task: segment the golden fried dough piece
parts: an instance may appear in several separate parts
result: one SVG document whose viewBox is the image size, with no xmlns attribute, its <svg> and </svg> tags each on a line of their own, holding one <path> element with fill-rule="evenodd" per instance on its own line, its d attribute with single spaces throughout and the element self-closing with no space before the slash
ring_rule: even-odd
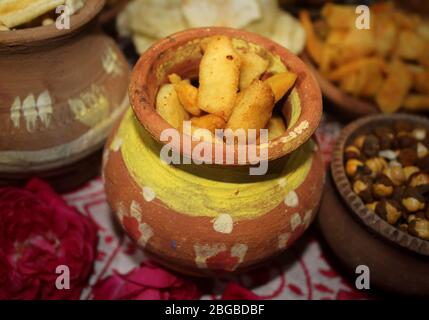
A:
<svg viewBox="0 0 429 320">
<path fill-rule="evenodd" d="M 262 74 L 266 71 L 269 65 L 269 61 L 263 58 L 257 54 L 252 52 L 248 52 L 241 55 L 242 63 L 241 68 L 240 81 L 239 85 L 241 91 L 246 88 L 252 83 L 252 81 L 260 78 Z"/>
<path fill-rule="evenodd" d="M 424 40 L 421 38 L 414 32 L 407 30 L 402 30 L 399 35 L 398 45 L 396 48 L 396 52 L 398 56 L 406 60 L 417 60 L 423 54 L 424 50 Z"/>
<path fill-rule="evenodd" d="M 413 85 L 416 91 L 420 93 L 428 94 L 429 96 L 429 69 L 425 71 L 415 72 L 413 75 L 414 85 Z"/>
<path fill-rule="evenodd" d="M 23 24 L 31 22 L 34 19 L 52 10 L 61 5 L 65 4 L 65 0 L 2 0 L 0 3 L 0 23 L 9 28 L 13 28 Z"/>
<path fill-rule="evenodd" d="M 306 44 L 306 48 L 311 58 L 319 65 L 321 59 L 322 51 L 323 44 L 316 34 L 314 30 L 314 26 L 311 20 L 310 15 L 308 11 L 300 11 L 299 16 L 301 22 L 305 30 L 307 38 Z"/>
<path fill-rule="evenodd" d="M 229 38 L 225 36 L 214 36 L 208 43 L 203 57 L 200 64 L 199 77 L 199 85 L 198 105 L 201 109 L 209 113 L 218 115 L 227 120 L 231 114 L 234 107 L 239 83 L 241 60 L 239 54 L 235 51 Z"/>
<path fill-rule="evenodd" d="M 225 128 L 226 123 L 224 119 L 222 117 L 213 114 L 209 114 L 199 117 L 192 117 L 191 122 L 192 126 L 206 129 L 214 133 L 216 128 L 217 129 L 221 129 Z"/>
<path fill-rule="evenodd" d="M 376 96 L 376 101 L 382 112 L 387 113 L 391 113 L 395 112 L 400 108 L 412 85 L 412 76 L 405 64 L 398 60 L 394 60 L 391 64 L 389 68 L 389 72 L 387 77 Z"/>
<path fill-rule="evenodd" d="M 264 81 L 271 89 L 274 94 L 275 100 L 275 102 L 278 102 L 293 86 L 294 85 L 297 78 L 296 74 L 289 72 L 284 72 L 286 73 L 282 73 L 274 75 Z"/>
<path fill-rule="evenodd" d="M 156 111 L 172 126 L 177 129 L 182 128 L 183 121 L 189 120 L 189 116 L 181 104 L 179 100 L 173 84 L 166 84 L 161 87 L 158 93 L 156 101 Z"/>
<path fill-rule="evenodd" d="M 171 73 L 173 74 L 168 75 L 168 79 L 171 84 L 176 84 L 182 81 L 182 78 L 178 75 L 175 73 Z"/>
<path fill-rule="evenodd" d="M 348 29 L 354 27 L 355 21 L 356 19 L 355 6 L 341 5 L 336 5 L 331 3 L 327 3 L 322 9 L 321 14 L 327 22 L 330 28 Z"/>
<path fill-rule="evenodd" d="M 198 116 L 201 114 L 201 110 L 198 106 L 198 89 L 191 84 L 185 80 L 174 84 L 175 89 L 179 100 L 185 110 L 194 116 Z"/>
<path fill-rule="evenodd" d="M 377 22 L 375 25 L 376 49 L 376 53 L 381 56 L 385 57 L 391 53 L 397 41 L 398 29 L 394 22 L 388 17 L 384 16 L 378 17 L 377 15 Z"/>
<path fill-rule="evenodd" d="M 336 69 L 330 72 L 327 77 L 331 81 L 337 81 L 363 68 L 369 67 L 385 69 L 386 67 L 385 61 L 381 58 L 375 57 L 365 57 L 360 59 L 359 59 L 340 66 Z"/>
<path fill-rule="evenodd" d="M 409 111 L 422 111 L 429 110 L 429 95 L 411 94 L 405 98 L 403 105 L 404 108 Z"/>
<path fill-rule="evenodd" d="M 227 123 L 226 128 L 229 129 L 236 130 L 241 128 L 246 130 L 249 129 L 256 129 L 258 130 L 264 128 L 268 122 L 271 116 L 275 101 L 275 98 L 273 92 L 268 84 L 259 80 L 255 80 L 250 86 L 240 93 L 239 99 L 237 99 L 237 103 Z"/>
</svg>

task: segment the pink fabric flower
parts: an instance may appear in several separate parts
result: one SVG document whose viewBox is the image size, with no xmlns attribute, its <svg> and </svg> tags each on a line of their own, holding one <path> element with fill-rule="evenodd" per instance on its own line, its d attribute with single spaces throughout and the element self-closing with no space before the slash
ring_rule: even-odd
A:
<svg viewBox="0 0 429 320">
<path fill-rule="evenodd" d="M 161 268 L 150 262 L 145 262 L 138 268 L 134 269 L 128 273 L 123 275 L 116 272 L 112 275 L 96 284 L 93 288 L 92 293 L 92 298 L 98 300 L 187 300 L 198 299 L 201 295 L 195 284 L 190 280 L 176 276 L 168 271 Z"/>
<path fill-rule="evenodd" d="M 92 272 L 97 243 L 97 231 L 93 222 L 71 207 L 43 181 L 34 178 L 24 189 L 8 187 L 0 189 L 0 299 L 78 299 Z M 56 280 L 58 276 L 56 269 L 60 264 L 68 267 L 70 271 L 70 290 L 58 290 L 56 286 Z"/>
</svg>

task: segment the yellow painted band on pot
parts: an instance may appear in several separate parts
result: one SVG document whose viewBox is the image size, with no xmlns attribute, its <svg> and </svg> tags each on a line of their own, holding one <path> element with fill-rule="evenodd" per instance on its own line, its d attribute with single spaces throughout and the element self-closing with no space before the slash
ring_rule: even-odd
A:
<svg viewBox="0 0 429 320">
<path fill-rule="evenodd" d="M 161 145 L 155 141 L 134 116 L 130 108 L 125 116 L 113 141 L 118 140 L 122 141 L 120 151 L 129 173 L 140 187 L 149 187 L 155 192 L 156 198 L 175 211 L 193 216 L 202 216 L 215 217 L 222 213 L 229 213 L 235 220 L 243 218 L 253 218 L 266 213 L 278 206 L 289 192 L 297 188 L 303 183 L 311 168 L 313 153 L 313 141 L 308 142 L 288 157 L 270 162 L 268 174 L 264 176 L 249 176 L 249 167 L 227 167 L 223 166 L 187 165 L 174 166 L 163 163 L 160 159 Z"/>
</svg>

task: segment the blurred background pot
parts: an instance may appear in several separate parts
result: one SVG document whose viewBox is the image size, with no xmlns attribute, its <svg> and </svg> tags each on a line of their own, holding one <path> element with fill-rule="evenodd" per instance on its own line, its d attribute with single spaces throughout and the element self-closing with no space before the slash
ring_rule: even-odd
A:
<svg viewBox="0 0 429 320">
<path fill-rule="evenodd" d="M 19 184 L 32 176 L 39 176 L 53 183 L 56 188 L 61 190 L 73 188 L 97 173 L 99 155 L 95 154 L 101 149 L 114 122 L 128 105 L 127 86 L 129 75 L 129 67 L 124 57 L 113 41 L 97 29 L 97 17 L 104 5 L 104 0 L 86 1 L 85 6 L 76 14 L 70 17 L 70 29 L 59 30 L 54 25 L 10 31 L 0 32 L 0 118 L 0 184 Z"/>
<path fill-rule="evenodd" d="M 140 59 L 133 72 L 130 88 L 131 108 L 111 134 L 104 152 L 103 171 L 107 198 L 120 223 L 128 234 L 154 259 L 165 266 L 180 272 L 200 276 L 214 276 L 246 270 L 287 249 L 308 227 L 317 212 L 324 180 L 324 173 L 320 150 L 312 135 L 319 124 L 322 108 L 320 89 L 316 82 L 300 59 L 279 45 L 261 36 L 244 31 L 226 28 L 200 28 L 177 33 L 155 44 Z M 198 68 L 201 57 L 200 41 L 217 33 L 258 46 L 279 57 L 287 68 L 298 75 L 297 84 L 283 106 L 283 112 L 288 128 L 284 134 L 269 143 L 269 172 L 262 176 L 249 176 L 249 166 L 225 165 L 170 165 L 160 160 L 160 151 L 163 145 L 160 141 L 160 133 L 171 126 L 155 112 L 155 100 L 159 87 L 166 82 L 168 74 L 175 72 L 184 77 L 193 78 L 198 75 Z M 187 153 L 178 147 L 177 152 Z"/>
</svg>

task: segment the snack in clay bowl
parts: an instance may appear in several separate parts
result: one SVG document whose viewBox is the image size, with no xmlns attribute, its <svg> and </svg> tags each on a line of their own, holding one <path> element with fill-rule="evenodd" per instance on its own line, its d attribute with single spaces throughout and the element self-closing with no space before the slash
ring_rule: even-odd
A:
<svg viewBox="0 0 429 320">
<path fill-rule="evenodd" d="M 318 219 L 322 233 L 333 250 L 345 264 L 354 276 L 357 265 L 367 265 L 371 270 L 371 286 L 400 294 L 426 296 L 429 289 L 429 279 L 426 274 L 429 263 L 429 151 L 429 122 L 426 118 L 405 114 L 379 115 L 362 118 L 348 125 L 342 132 L 335 148 L 331 168 L 332 178 L 328 180 Z"/>
<path fill-rule="evenodd" d="M 129 77 L 129 67 L 121 52 L 112 40 L 94 28 L 97 17 L 104 5 L 104 0 L 86 1 L 83 6 L 70 17 L 70 29 L 57 29 L 54 23 L 44 26 L 34 22 L 34 15 L 27 15 L 28 20 L 21 19 L 23 11 L 30 12 L 34 3 L 15 1 L 19 11 L 9 12 L 5 20 L 4 5 L 12 0 L 0 2 L 0 22 L 7 23 L 15 22 L 9 25 L 12 30 L 0 31 L 0 70 L 5 71 L 0 74 L 2 87 L 0 98 L 0 184 L 9 185 L 22 183 L 33 175 L 46 179 L 60 190 L 67 190 L 75 187 L 96 174 L 103 144 L 114 123 L 128 106 L 127 85 Z M 49 12 L 56 11 L 51 7 L 44 7 Z"/>
<path fill-rule="evenodd" d="M 304 59 L 315 75 L 324 93 L 338 108 L 345 116 L 354 117 L 378 113 L 413 112 L 427 112 L 429 108 L 429 59 L 428 51 L 429 45 L 429 24 L 424 16 L 400 10 L 388 1 L 370 5 L 370 29 L 358 29 L 355 24 L 357 17 L 356 6 L 326 4 L 321 11 L 321 18 L 313 21 L 307 11 L 300 12 L 300 19 L 307 33 L 306 51 Z"/>
<path fill-rule="evenodd" d="M 313 134 L 320 120 L 322 109 L 320 89 L 306 67 L 296 56 L 277 44 L 261 36 L 241 30 L 213 27 L 189 30 L 172 35 L 155 44 L 142 56 L 134 69 L 129 90 L 132 107 L 113 131 L 105 148 L 103 167 L 103 175 L 108 201 L 124 230 L 158 262 L 174 270 L 195 276 L 215 276 L 247 270 L 284 251 L 307 229 L 317 211 L 324 180 L 324 170 L 320 152 Z M 249 133 L 251 129 L 268 129 L 268 138 L 261 133 L 256 139 L 238 140 L 229 144 L 219 136 L 219 130 L 229 127 Z M 240 162 L 240 147 L 255 148 L 260 156 L 256 163 L 249 154 Z M 171 164 L 160 154 L 168 146 L 180 162 Z M 251 166 L 260 165 L 267 162 L 267 171 L 261 175 L 250 175 Z M 171 139 L 163 139 L 166 132 L 172 133 Z M 246 65 L 246 59 L 259 62 Z M 201 129 L 205 129 L 205 135 L 196 134 Z M 220 161 L 214 154 L 222 155 Z M 192 127 L 186 131 L 186 124 Z"/>
</svg>

